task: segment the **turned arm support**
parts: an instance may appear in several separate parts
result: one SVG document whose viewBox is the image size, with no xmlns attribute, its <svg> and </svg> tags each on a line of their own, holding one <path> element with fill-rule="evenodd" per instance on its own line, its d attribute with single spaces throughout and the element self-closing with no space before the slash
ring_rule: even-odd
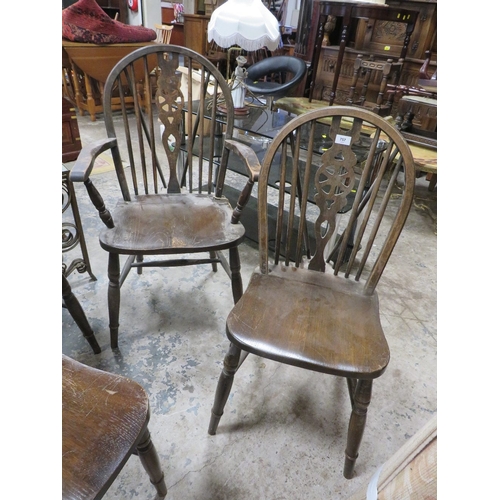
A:
<svg viewBox="0 0 500 500">
<path fill-rule="evenodd" d="M 231 222 L 235 224 L 239 221 L 242 212 L 250 197 L 254 183 L 258 181 L 261 165 L 254 150 L 247 145 L 235 140 L 230 139 L 226 139 L 225 143 L 227 148 L 239 156 L 243 161 L 249 174 L 248 180 L 245 186 L 241 192 L 236 205 L 234 209 Z"/>
<path fill-rule="evenodd" d="M 102 197 L 90 179 L 90 175 L 92 171 L 96 158 L 103 152 L 117 145 L 116 139 L 103 139 L 92 143 L 91 145 L 83 147 L 75 163 L 70 172 L 69 178 L 71 182 L 83 182 L 86 188 L 90 198 L 93 204 L 98 211 L 101 219 L 108 228 L 114 228 L 114 223 L 111 214 L 105 205 Z"/>
</svg>

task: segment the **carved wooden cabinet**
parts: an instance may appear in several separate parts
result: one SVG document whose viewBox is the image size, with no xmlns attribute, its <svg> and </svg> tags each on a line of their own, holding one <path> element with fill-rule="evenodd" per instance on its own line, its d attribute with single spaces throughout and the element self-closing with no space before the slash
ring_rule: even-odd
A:
<svg viewBox="0 0 500 500">
<path fill-rule="evenodd" d="M 406 24 L 390 20 L 377 20 L 361 18 L 353 20 L 344 53 L 335 98 L 335 103 L 344 103 L 348 95 L 354 69 L 354 62 L 358 54 L 374 55 L 376 59 L 398 58 L 402 49 L 406 31 Z M 436 70 L 437 52 L 437 0 L 387 0 L 386 5 L 419 12 L 411 35 L 399 83 L 406 85 L 417 85 L 419 71 L 424 61 L 426 50 L 432 50 L 432 59 L 427 72 L 432 73 Z M 341 18 L 328 19 L 329 24 L 323 26 L 324 34 L 317 65 L 312 98 L 329 101 L 343 24 Z M 306 16 L 299 19 L 298 36 L 299 42 L 295 50 L 295 55 L 310 62 L 314 62 L 314 44 L 320 16 L 320 2 L 314 1 L 308 6 L 308 0 L 304 0 L 303 12 L 309 12 L 310 20 Z M 304 33 L 309 34 L 306 39 Z"/>
</svg>

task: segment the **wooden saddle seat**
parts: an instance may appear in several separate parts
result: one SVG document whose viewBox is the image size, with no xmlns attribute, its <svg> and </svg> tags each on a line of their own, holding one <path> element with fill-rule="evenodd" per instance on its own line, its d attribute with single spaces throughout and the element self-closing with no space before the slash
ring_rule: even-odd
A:
<svg viewBox="0 0 500 500">
<path fill-rule="evenodd" d="M 157 453 L 149 435 L 148 424 L 150 414 L 148 397 L 144 389 L 133 380 L 87 366 L 62 354 L 62 499 L 67 500 L 99 499 L 103 497 L 133 452 L 138 455 L 157 492 L 157 498 L 164 498 L 168 493 Z"/>
</svg>

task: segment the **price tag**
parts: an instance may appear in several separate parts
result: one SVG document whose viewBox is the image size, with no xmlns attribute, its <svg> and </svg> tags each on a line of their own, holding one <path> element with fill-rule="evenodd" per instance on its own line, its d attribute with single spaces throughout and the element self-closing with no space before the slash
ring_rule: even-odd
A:
<svg viewBox="0 0 500 500">
<path fill-rule="evenodd" d="M 351 136 L 348 136 L 337 134 L 335 138 L 335 143 L 338 144 L 349 146 L 351 143 Z"/>
</svg>

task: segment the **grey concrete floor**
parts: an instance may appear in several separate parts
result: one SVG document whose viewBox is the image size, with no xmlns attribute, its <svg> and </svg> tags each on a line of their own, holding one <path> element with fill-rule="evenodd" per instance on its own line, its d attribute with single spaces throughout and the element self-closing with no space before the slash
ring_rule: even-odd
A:
<svg viewBox="0 0 500 500">
<path fill-rule="evenodd" d="M 224 271 L 213 273 L 210 266 L 161 270 L 145 270 L 141 277 L 132 272 L 122 288 L 121 321 L 118 350 L 111 350 L 107 325 L 107 254 L 99 246 L 98 239 L 101 223 L 82 186 L 75 186 L 92 270 L 98 280 L 92 282 L 87 274 L 72 273 L 70 281 L 103 350 L 95 356 L 67 311 L 62 309 L 62 352 L 93 367 L 127 376 L 141 383 L 149 393 L 151 408 L 150 431 L 161 460 L 169 492 L 167 498 L 174 500 L 347 499 L 356 491 L 366 487 L 374 472 L 437 412 L 437 191 L 427 191 L 428 181 L 418 178 L 415 200 L 405 228 L 378 288 L 383 326 L 391 349 L 391 361 L 385 374 L 374 382 L 373 397 L 353 480 L 344 479 L 342 472 L 350 406 L 345 380 L 285 366 L 249 355 L 237 375 L 216 436 L 209 436 L 207 430 L 215 389 L 228 343 L 225 333 L 225 320 L 232 306 L 230 283 Z M 137 457 L 132 456 L 107 493 L 105 499 L 153 499 L 155 493 Z M 82 144 L 105 135 L 102 117 L 91 123 L 88 116 L 78 116 Z M 240 245 L 244 287 L 257 263 L 257 245 L 248 241 Z M 94 176 L 93 181 L 111 201 L 119 196 L 113 171 Z M 66 262 L 78 254 L 78 248 L 63 256 Z"/>
</svg>

